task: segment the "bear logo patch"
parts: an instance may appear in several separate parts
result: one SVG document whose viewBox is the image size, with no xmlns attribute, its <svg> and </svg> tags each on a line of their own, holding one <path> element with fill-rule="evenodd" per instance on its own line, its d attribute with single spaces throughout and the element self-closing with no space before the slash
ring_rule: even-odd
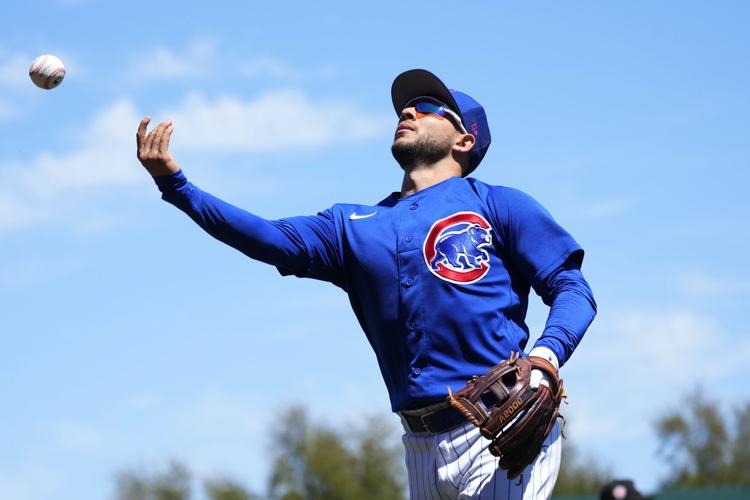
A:
<svg viewBox="0 0 750 500">
<path fill-rule="evenodd" d="M 486 248 L 492 244 L 491 225 L 480 215 L 473 212 L 459 212 L 439 220 L 433 224 L 424 242 L 423 253 L 427 266 L 434 275 L 446 281 L 457 284 L 469 284 L 477 281 L 486 275 L 490 268 L 490 257 Z"/>
</svg>

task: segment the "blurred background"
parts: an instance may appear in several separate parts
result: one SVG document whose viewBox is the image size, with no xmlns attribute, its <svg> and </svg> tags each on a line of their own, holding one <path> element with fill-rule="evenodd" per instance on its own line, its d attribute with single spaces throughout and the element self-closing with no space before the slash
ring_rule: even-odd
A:
<svg viewBox="0 0 750 500">
<path fill-rule="evenodd" d="M 656 492 L 683 479 L 689 484 L 750 482 L 730 473 L 748 457 L 750 427 L 747 374 L 750 345 L 746 317 L 750 287 L 747 185 L 750 180 L 750 5 L 744 1 L 514 2 L 228 2 L 199 3 L 77 0 L 33 1 L 6 4 L 0 17 L 0 373 L 0 499 L 90 500 L 140 494 L 166 475 L 193 488 L 193 498 L 220 498 L 208 486 L 235 484 L 235 494 L 282 495 L 296 488 L 281 472 L 308 469 L 284 462 L 284 422 L 304 422 L 356 455 L 367 446 L 355 431 L 370 417 L 383 426 L 374 455 L 398 459 L 398 430 L 375 359 L 341 291 L 328 284 L 286 277 L 211 239 L 174 207 L 167 205 L 135 157 L 135 132 L 142 115 L 175 121 L 172 150 L 189 179 L 204 189 L 268 219 L 314 213 L 337 202 L 374 203 L 400 187 L 401 171 L 389 153 L 396 120 L 388 95 L 393 77 L 405 69 L 424 67 L 479 100 L 487 111 L 494 142 L 475 176 L 488 183 L 518 187 L 538 199 L 587 251 L 583 269 L 598 302 L 599 315 L 562 373 L 568 388 L 566 466 L 592 473 L 572 482 L 594 490 L 611 477 L 632 478 L 642 491 Z M 66 63 L 67 75 L 60 87 L 47 91 L 33 87 L 27 73 L 32 60 L 42 53 L 54 53 Z M 535 336 L 543 329 L 547 309 L 535 296 L 527 322 Z M 383 476 L 396 477 L 389 495 L 398 495 L 398 471 L 383 467 Z M 285 444 L 308 443 L 300 434 Z M 712 456 L 707 466 L 694 459 Z"/>
</svg>

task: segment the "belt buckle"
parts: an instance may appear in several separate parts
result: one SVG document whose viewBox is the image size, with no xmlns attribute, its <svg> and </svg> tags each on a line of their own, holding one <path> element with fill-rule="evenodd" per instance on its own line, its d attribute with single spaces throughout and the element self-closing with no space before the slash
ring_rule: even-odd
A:
<svg viewBox="0 0 750 500">
<path fill-rule="evenodd" d="M 428 432 L 433 434 L 435 433 L 425 419 L 427 417 L 437 412 L 433 411 L 430 411 L 432 412 L 426 413 L 424 414 L 419 417 L 421 422 L 423 426 L 427 433 Z"/>
</svg>

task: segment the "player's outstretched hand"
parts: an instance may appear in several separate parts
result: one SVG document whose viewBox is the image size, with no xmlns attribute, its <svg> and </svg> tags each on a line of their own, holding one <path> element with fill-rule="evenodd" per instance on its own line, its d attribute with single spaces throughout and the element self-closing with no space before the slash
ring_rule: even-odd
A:
<svg viewBox="0 0 750 500">
<path fill-rule="evenodd" d="M 137 140 L 137 156 L 140 162 L 152 176 L 160 176 L 169 175 L 177 172 L 180 168 L 169 150 L 169 142 L 173 129 L 173 123 L 169 120 L 165 121 L 157 125 L 152 131 L 147 134 L 147 127 L 150 122 L 151 118 L 147 115 L 140 122 L 136 136 Z"/>
</svg>

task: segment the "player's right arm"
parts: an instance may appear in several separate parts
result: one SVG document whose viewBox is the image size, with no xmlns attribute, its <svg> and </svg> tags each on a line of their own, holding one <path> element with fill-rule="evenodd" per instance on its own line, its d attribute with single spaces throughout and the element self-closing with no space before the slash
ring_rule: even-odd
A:
<svg viewBox="0 0 750 500">
<path fill-rule="evenodd" d="M 147 127 L 150 122 L 151 118 L 148 115 L 141 120 L 136 134 L 137 144 L 137 157 L 146 170 L 154 177 L 174 174 L 180 170 L 180 168 L 169 150 L 169 142 L 173 129 L 173 125 L 171 121 L 165 121 L 157 125 L 152 131 L 147 134 Z"/>
<path fill-rule="evenodd" d="M 152 176 L 162 194 L 162 198 L 184 212 L 210 235 L 240 251 L 249 257 L 276 266 L 283 275 L 291 274 L 325 280 L 341 286 L 339 274 L 340 260 L 336 244 L 337 238 L 333 223 L 327 211 L 312 217 L 294 218 L 295 224 L 285 220 L 266 220 L 226 202 L 206 192 L 189 182 L 169 151 L 169 141 L 173 128 L 171 122 L 165 120 L 146 135 L 149 117 L 145 117 L 140 123 L 137 134 L 138 158 L 141 163 Z"/>
</svg>

